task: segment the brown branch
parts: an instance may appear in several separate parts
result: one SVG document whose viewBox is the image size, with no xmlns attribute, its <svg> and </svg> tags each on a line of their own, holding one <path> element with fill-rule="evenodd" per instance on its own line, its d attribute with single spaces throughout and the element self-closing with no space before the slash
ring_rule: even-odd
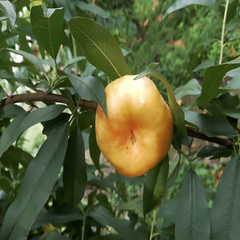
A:
<svg viewBox="0 0 240 240">
<path fill-rule="evenodd" d="M 47 102 L 58 102 L 67 104 L 69 106 L 76 106 L 77 104 L 78 103 L 74 102 L 67 98 L 61 95 L 54 94 L 50 94 L 41 92 L 42 93 L 31 93 L 25 94 L 13 95 L 4 99 L 0 101 L 0 108 L 6 105 L 15 103 L 28 101 L 32 102 L 36 101 Z M 78 106 L 90 109 L 96 110 L 97 106 L 97 103 L 94 102 L 81 99 Z"/>
<path fill-rule="evenodd" d="M 0 101 L 0 108 L 6 105 L 15 103 L 28 101 L 32 102 L 32 101 L 53 102 L 59 102 L 67 104 L 69 106 L 76 106 L 77 104 L 78 103 L 74 102 L 67 98 L 61 95 L 44 93 L 40 92 L 42 93 L 34 93 L 24 94 L 14 95 L 6 98 Z M 222 145 L 228 148 L 233 148 L 233 143 L 231 139 L 229 139 L 218 137 L 209 137 L 207 136 L 203 133 L 198 131 L 193 128 L 189 127 L 187 127 L 188 136 L 204 140 Z M 94 102 L 81 99 L 78 106 L 83 107 L 89 109 L 96 110 L 98 104 Z"/>
</svg>

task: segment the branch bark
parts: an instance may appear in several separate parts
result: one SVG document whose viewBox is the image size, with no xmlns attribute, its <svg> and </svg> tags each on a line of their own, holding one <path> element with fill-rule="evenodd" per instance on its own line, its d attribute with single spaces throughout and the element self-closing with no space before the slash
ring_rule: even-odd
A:
<svg viewBox="0 0 240 240">
<path fill-rule="evenodd" d="M 0 101 L 0 108 L 5 106 L 5 105 L 28 101 L 32 102 L 36 101 L 47 102 L 58 102 L 63 103 L 69 106 L 77 106 L 77 102 L 73 102 L 73 101 L 61 95 L 54 94 L 50 94 L 41 92 L 42 93 L 33 93 L 14 95 L 6 98 Z M 200 139 L 219 144 L 231 149 L 233 148 L 233 143 L 231 139 L 224 138 L 218 137 L 209 137 L 202 133 L 191 127 L 187 127 L 188 136 L 189 136 Z M 97 109 L 97 103 L 94 102 L 81 99 L 79 103 L 79 106 L 85 108 L 95 110 Z"/>
</svg>

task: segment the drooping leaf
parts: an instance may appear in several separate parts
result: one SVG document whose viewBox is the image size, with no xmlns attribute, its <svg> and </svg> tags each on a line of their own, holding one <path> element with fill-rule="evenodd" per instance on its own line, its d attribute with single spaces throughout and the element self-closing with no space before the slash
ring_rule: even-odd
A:
<svg viewBox="0 0 240 240">
<path fill-rule="evenodd" d="M 52 105 L 47 107 L 35 110 L 35 111 L 28 113 L 30 112 L 25 112 L 17 116 L 11 123 L 4 132 L 0 139 L 0 156 L 14 143 L 21 134 L 29 128 L 38 123 L 47 121 L 52 119 L 58 116 L 65 108 L 65 106 L 61 105 Z"/>
<path fill-rule="evenodd" d="M 185 126 L 184 115 L 184 114 L 180 107 L 176 101 L 176 99 L 171 87 L 169 84 L 159 72 L 155 69 L 147 69 L 139 74 L 135 79 L 137 80 L 146 75 L 153 76 L 160 80 L 163 83 L 167 90 L 169 105 L 173 115 L 173 118 L 177 128 L 177 130 L 182 138 L 187 136 L 187 131 Z"/>
<path fill-rule="evenodd" d="M 67 75 L 74 88 L 81 98 L 90 101 L 94 101 L 100 105 L 104 111 L 107 117 L 106 97 L 105 91 L 104 87 L 100 81 L 93 77 L 81 78 L 74 75 L 68 74 Z"/>
<path fill-rule="evenodd" d="M 164 160 L 160 162 L 157 166 L 150 170 L 147 174 L 144 185 L 143 200 L 143 209 L 144 215 L 145 215 L 155 208 L 160 202 L 163 194 L 166 188 L 167 179 L 168 175 L 169 163 L 169 159 L 167 155 Z"/>
<path fill-rule="evenodd" d="M 8 19 L 10 27 L 11 32 L 12 31 L 14 27 L 16 19 L 16 13 L 12 4 L 10 1 L 1 1 L 0 4 L 0 12 L 1 10 Z"/>
<path fill-rule="evenodd" d="M 91 132 L 89 136 L 89 146 L 91 159 L 93 160 L 95 167 L 99 170 L 100 170 L 99 161 L 100 156 L 101 152 L 98 146 L 96 139 L 95 124 L 93 124 L 91 130 Z"/>
<path fill-rule="evenodd" d="M 239 239 L 240 233 L 240 226 L 239 222 L 240 216 L 240 194 L 239 190 L 240 184 L 240 159 L 238 155 L 236 155 L 230 160 L 225 168 L 221 177 L 218 185 L 217 190 L 211 211 L 212 229 L 212 240 L 235 240 Z"/>
<path fill-rule="evenodd" d="M 219 65 L 212 66 L 206 69 L 203 80 L 202 85 L 202 92 L 200 96 L 198 97 L 197 102 L 198 103 L 204 102 L 208 102 L 218 95 L 219 88 L 221 81 L 222 83 L 223 78 L 227 72 L 233 69 L 240 67 L 240 57 L 237 58 L 229 62 Z"/>
<path fill-rule="evenodd" d="M 120 48 L 116 40 L 106 28 L 90 19 L 81 17 L 74 17 L 69 20 L 70 29 L 74 37 L 80 44 L 88 61 L 93 65 L 100 70 L 104 72 L 113 80 L 125 75 L 129 75 L 131 74 L 129 69 L 124 58 Z"/>
<path fill-rule="evenodd" d="M 98 14 L 97 15 L 102 17 L 105 18 L 109 18 L 111 13 L 107 12 L 100 7 L 94 4 L 88 3 L 86 3 L 82 1 L 77 1 L 76 3 L 75 1 L 75 6 L 77 6 L 79 8 L 83 11 L 88 11 L 94 14 Z"/>
<path fill-rule="evenodd" d="M 236 130 L 232 127 L 230 123 L 227 122 L 222 119 L 215 116 L 212 116 L 195 112 L 191 111 L 185 111 L 185 120 L 201 129 L 203 133 L 204 133 L 209 137 L 221 136 L 233 137 L 237 135 Z"/>
<path fill-rule="evenodd" d="M 216 12 L 219 13 L 220 10 L 217 4 L 212 0 L 176 0 L 167 10 L 163 16 L 161 20 L 161 21 L 166 17 L 173 12 L 191 5 L 200 5 L 208 7 L 212 9 Z"/>
<path fill-rule="evenodd" d="M 63 21 L 64 9 L 62 8 L 54 8 L 56 9 L 50 8 L 48 9 L 44 7 L 40 6 L 35 6 L 31 8 L 31 19 L 32 31 L 35 36 L 39 42 L 44 48 L 52 57 L 52 58 L 56 59 L 61 43 L 62 45 L 63 29 Z"/>
<path fill-rule="evenodd" d="M 0 108 L 0 118 L 14 118 L 21 114 L 25 112 L 25 110 L 21 107 L 17 105 L 10 104 Z"/>
<path fill-rule="evenodd" d="M 130 221 L 123 219 L 119 219 L 115 218 L 113 214 L 108 210 L 107 209 L 100 206 L 100 207 L 93 211 L 88 214 L 89 216 L 93 218 L 99 223 L 104 226 L 108 225 L 114 228 L 124 239 L 129 240 L 138 240 L 138 237 L 136 232 L 133 228 L 131 221 Z"/>
<path fill-rule="evenodd" d="M 201 92 L 202 88 L 198 81 L 195 79 L 191 79 L 188 83 L 175 89 L 174 92 L 175 96 L 177 100 L 182 98 L 183 97 L 187 95 L 199 95 Z"/>
<path fill-rule="evenodd" d="M 45 68 L 44 67 L 41 61 L 37 57 L 33 55 L 28 53 L 29 52 L 25 52 L 21 50 L 17 50 L 9 48 L 3 48 L 5 49 L 1 49 L 0 54 L 2 50 L 3 51 L 9 51 L 22 56 L 32 63 L 39 68 L 42 72 L 46 74 Z"/>
<path fill-rule="evenodd" d="M 81 200 L 83 196 L 86 189 L 87 179 L 87 175 L 85 161 L 85 151 L 83 139 L 82 134 L 79 128 L 75 121 L 72 126 L 66 154 L 64 164 L 63 180 L 64 186 L 64 196 L 65 200 L 71 208 L 74 208 Z"/>
<path fill-rule="evenodd" d="M 35 158 L 32 160 L 27 169 L 17 196 L 13 203 L 9 207 L 4 219 L 2 230 L 0 237 L 3 240 L 18 240 L 27 238 L 29 231 L 37 216 L 47 200 L 57 179 L 66 151 L 69 131 L 68 123 L 64 122 L 56 123 L 56 128 L 43 144 Z"/>
<path fill-rule="evenodd" d="M 203 186 L 199 178 L 195 172 L 191 168 L 186 174 L 183 181 L 178 198 L 177 212 L 176 217 L 175 234 L 176 240 L 210 240 L 210 215 L 205 193 Z"/>
</svg>

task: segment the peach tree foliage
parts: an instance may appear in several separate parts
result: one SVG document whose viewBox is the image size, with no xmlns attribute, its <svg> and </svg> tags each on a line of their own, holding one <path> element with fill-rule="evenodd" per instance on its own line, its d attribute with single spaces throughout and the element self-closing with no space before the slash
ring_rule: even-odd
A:
<svg viewBox="0 0 240 240">
<path fill-rule="evenodd" d="M 239 133 L 238 122 L 240 115 L 238 95 L 234 95 L 233 91 L 240 91 L 239 76 L 240 57 L 225 61 L 223 49 L 227 43 L 237 39 L 224 39 L 225 32 L 240 27 L 237 15 L 238 0 L 226 1 L 226 5 L 219 5 L 211 0 L 177 0 L 166 11 L 159 26 L 163 24 L 165 18 L 181 9 L 194 5 L 211 9 L 222 22 L 222 29 L 219 63 L 214 65 L 211 61 L 202 62 L 198 67 L 199 49 L 189 57 L 189 75 L 185 84 L 173 91 L 170 85 L 159 70 L 157 63 L 152 63 L 139 73 L 132 73 L 123 55 L 123 40 L 103 26 L 114 22 L 110 12 L 97 5 L 83 1 L 44 1 L 43 6 L 27 1 L 0 1 L 0 23 L 1 27 L 0 44 L 0 169 L 0 188 L 1 240 L 44 239 L 87 239 L 91 240 L 110 239 L 143 240 L 147 239 L 206 240 L 234 240 L 240 237 L 240 197 L 239 193 L 240 181 Z M 174 131 L 172 145 L 178 155 L 177 161 L 173 161 L 173 154 L 169 154 L 165 159 L 143 176 L 132 178 L 124 177 L 113 171 L 108 175 L 109 166 L 101 161 L 101 153 L 96 141 L 95 128 L 95 111 L 98 103 L 108 117 L 104 87 L 111 81 L 128 74 L 138 74 L 136 80 L 146 75 L 162 82 L 166 89 L 166 100 L 172 112 L 174 121 Z M 204 158 L 219 159 L 226 156 L 230 159 L 223 171 L 216 189 L 205 189 L 196 169 L 198 162 Z M 22 147 L 23 135 L 29 128 L 40 123 L 43 128 L 42 134 L 47 138 L 34 156 Z M 203 146 L 197 153 L 191 154 L 193 138 L 201 139 L 216 144 Z M 188 106 L 180 106 L 176 101 L 187 95 L 196 95 L 195 100 Z M 178 195 L 170 201 L 166 196 L 176 184 L 182 174 Z M 191 79 L 192 71 L 205 71 L 201 85 L 196 79 Z M 20 63 L 12 58 L 13 53 L 24 58 Z M 137 189 L 132 196 L 127 190 L 130 185 Z M 230 79 L 227 85 L 221 85 L 226 75 Z M 30 15 L 22 16 L 24 6 Z M 93 164 L 86 161 L 89 157 L 86 153 L 91 157 Z M 19 86 L 24 86 L 24 92 L 20 92 Z"/>
</svg>

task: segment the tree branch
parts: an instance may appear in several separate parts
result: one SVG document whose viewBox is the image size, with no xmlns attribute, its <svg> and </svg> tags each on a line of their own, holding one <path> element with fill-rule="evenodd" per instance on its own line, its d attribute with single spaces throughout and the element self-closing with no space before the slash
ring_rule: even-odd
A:
<svg viewBox="0 0 240 240">
<path fill-rule="evenodd" d="M 41 92 L 42 93 L 33 93 L 14 95 L 6 98 L 0 101 L 0 108 L 5 106 L 5 105 L 28 101 L 33 102 L 31 101 L 52 102 L 58 102 L 67 104 L 69 106 L 77 106 L 77 102 L 74 102 L 67 98 L 61 95 L 54 94 L 50 94 Z M 200 139 L 219 144 L 231 149 L 233 148 L 233 143 L 231 139 L 224 138 L 218 137 L 209 137 L 207 136 L 203 133 L 198 131 L 193 128 L 189 127 L 187 127 L 188 136 L 189 136 Z M 94 102 L 81 99 L 79 103 L 79 106 L 85 108 L 95 110 L 97 109 L 97 103 Z"/>
</svg>

